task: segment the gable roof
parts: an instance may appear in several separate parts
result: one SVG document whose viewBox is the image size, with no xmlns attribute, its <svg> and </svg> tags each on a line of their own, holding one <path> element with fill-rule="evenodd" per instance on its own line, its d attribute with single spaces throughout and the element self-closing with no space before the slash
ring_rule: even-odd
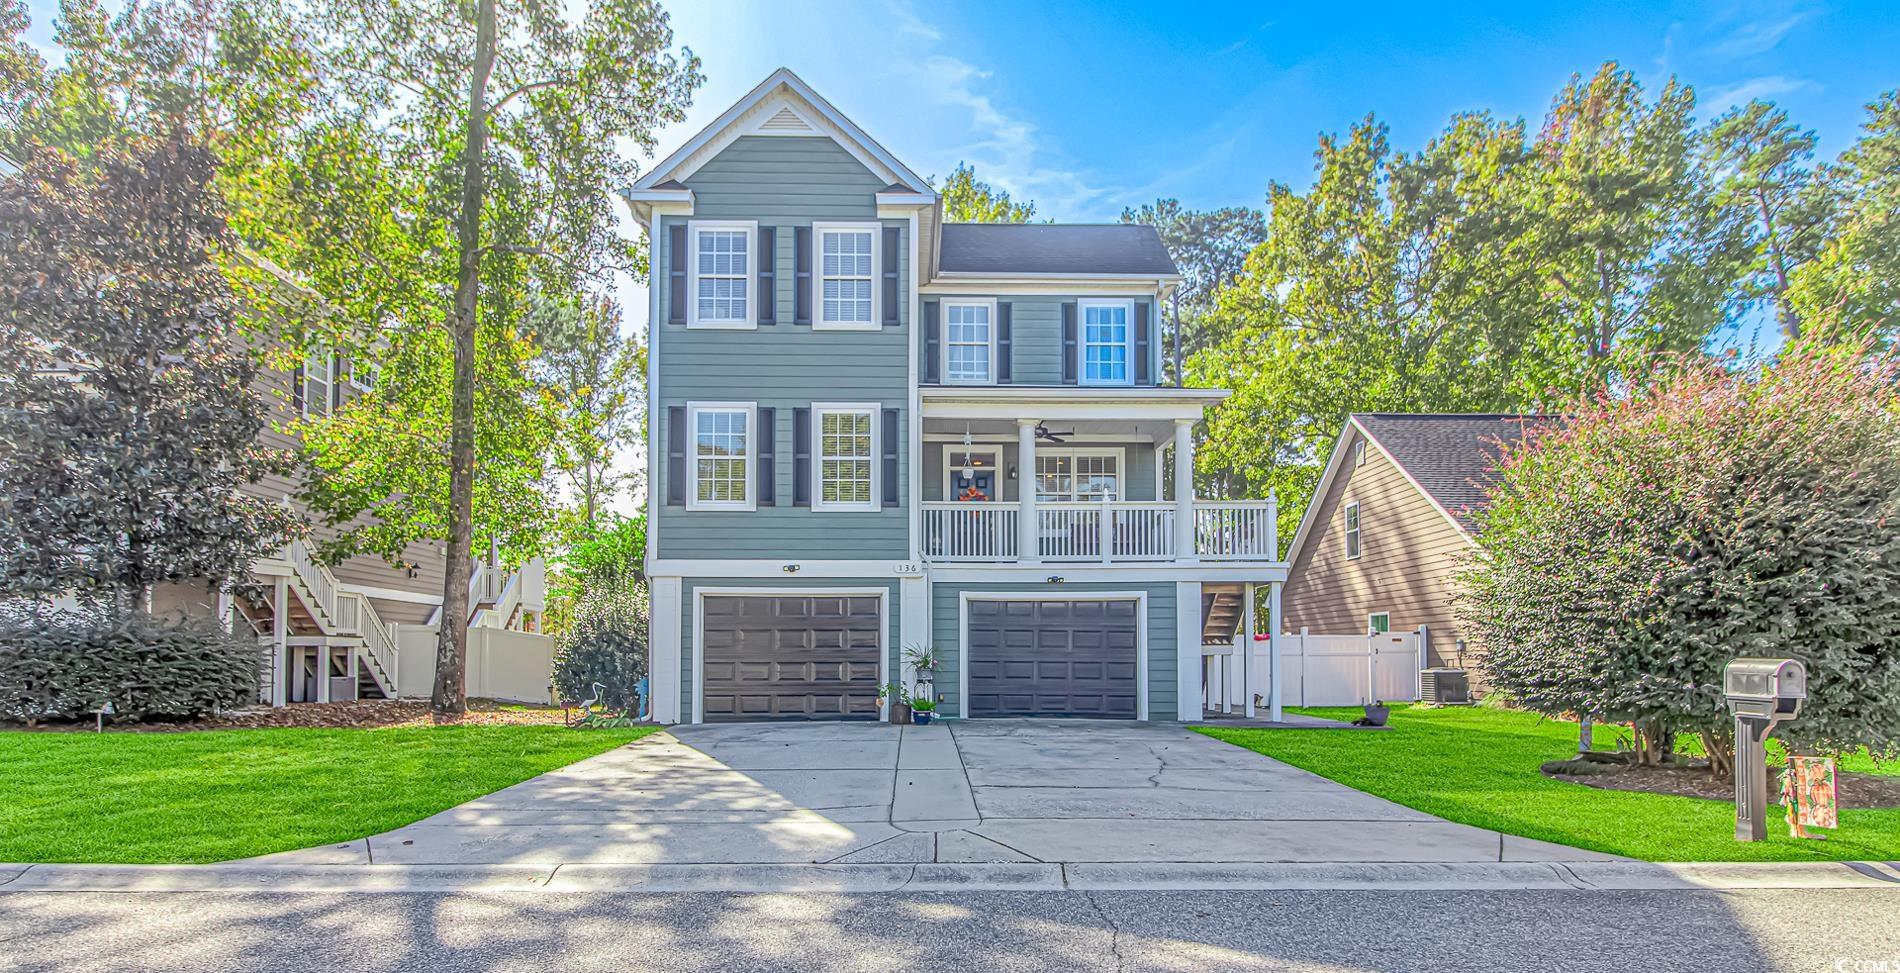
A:
<svg viewBox="0 0 1900 973">
<path fill-rule="evenodd" d="M 1292 563 L 1311 534 L 1317 511 L 1349 455 L 1348 445 L 1355 429 L 1391 460 L 1404 477 L 1468 540 L 1477 532 L 1475 516 L 1488 504 L 1487 489 L 1496 482 L 1499 444 L 1520 441 L 1527 432 L 1556 421 L 1556 417 L 1521 414 L 1452 414 L 1356 413 L 1349 416 L 1304 513 L 1286 559 Z"/>
<path fill-rule="evenodd" d="M 1157 231 L 1151 226 L 1128 224 L 945 223 L 941 228 L 938 273 L 950 275 L 1011 276 L 1042 276 L 1049 275 L 1159 277 L 1178 276 L 1178 271 Z"/>
<path fill-rule="evenodd" d="M 927 183 L 871 138 L 789 69 L 781 67 L 679 148 L 659 162 L 629 188 L 631 193 L 668 188 L 665 183 L 682 181 L 732 141 L 747 134 L 821 136 L 830 137 L 881 178 L 907 191 L 935 195 Z"/>
</svg>

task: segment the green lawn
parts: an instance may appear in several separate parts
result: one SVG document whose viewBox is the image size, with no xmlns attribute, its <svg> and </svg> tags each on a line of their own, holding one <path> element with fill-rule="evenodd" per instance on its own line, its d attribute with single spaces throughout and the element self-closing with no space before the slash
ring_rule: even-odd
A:
<svg viewBox="0 0 1900 973">
<path fill-rule="evenodd" d="M 1261 753 L 1403 805 L 1471 826 L 1653 861 L 1900 860 L 1900 809 L 1841 811 L 1841 827 L 1824 842 L 1789 839 L 1778 808 L 1771 809 L 1769 841 L 1743 844 L 1734 840 L 1732 802 L 1598 789 L 1548 779 L 1539 773 L 1540 763 L 1574 754 L 1577 725 L 1487 706 L 1433 709 L 1394 706 L 1388 731 L 1297 730 L 1196 727 L 1202 733 Z M 1300 710 L 1314 715 L 1345 720 L 1361 715 L 1356 708 Z M 1873 771 L 1872 763 L 1863 758 L 1844 761 L 1844 770 Z M 1598 728 L 1599 747 L 1609 737 Z M 1890 764 L 1877 772 L 1900 773 Z"/>
<path fill-rule="evenodd" d="M 92 733 L 0 732 L 0 862 L 212 862 L 338 842 L 389 830 L 541 773 L 599 753 L 652 732 L 654 727 L 580 730 L 557 726 L 473 725 L 368 729 L 270 729 L 156 733 Z"/>
</svg>

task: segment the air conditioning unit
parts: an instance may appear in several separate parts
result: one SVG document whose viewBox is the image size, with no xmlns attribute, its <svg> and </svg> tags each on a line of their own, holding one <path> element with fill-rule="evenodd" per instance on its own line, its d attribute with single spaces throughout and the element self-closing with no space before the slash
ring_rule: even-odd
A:
<svg viewBox="0 0 1900 973">
<path fill-rule="evenodd" d="M 1432 705 L 1463 705 L 1471 702 L 1468 676 L 1466 670 L 1454 668 L 1428 668 L 1421 671 L 1420 677 L 1421 689 L 1421 702 Z"/>
</svg>

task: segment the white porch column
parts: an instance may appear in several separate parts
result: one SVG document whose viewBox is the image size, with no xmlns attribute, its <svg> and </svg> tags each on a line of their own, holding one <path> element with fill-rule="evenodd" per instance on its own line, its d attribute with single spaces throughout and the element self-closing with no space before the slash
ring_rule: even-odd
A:
<svg viewBox="0 0 1900 973">
<path fill-rule="evenodd" d="M 1268 703 L 1270 721 L 1279 722 L 1283 720 L 1282 685 L 1283 664 L 1282 645 L 1284 639 L 1281 603 L 1282 582 L 1272 582 L 1269 589 L 1270 681 Z"/>
<path fill-rule="evenodd" d="M 1019 446 L 1018 465 L 1019 521 L 1018 560 L 1028 562 L 1040 561 L 1039 541 L 1040 533 L 1036 510 L 1036 419 L 1019 419 Z"/>
<path fill-rule="evenodd" d="M 681 678 L 682 648 L 682 579 L 675 577 L 658 577 L 650 579 L 649 597 L 651 601 L 649 663 L 650 716 L 655 723 L 672 724 L 684 722 L 682 711 L 683 688 Z"/>
<path fill-rule="evenodd" d="M 1207 684 L 1203 670 L 1201 648 L 1202 618 L 1201 612 L 1202 584 L 1198 581 L 1177 581 L 1175 585 L 1175 611 L 1177 627 L 1177 719 L 1188 722 L 1201 722 L 1206 717 L 1203 708 Z"/>
<path fill-rule="evenodd" d="M 288 578 L 279 575 L 275 580 L 272 625 L 272 687 L 270 697 L 272 705 L 281 707 L 287 704 L 288 677 L 290 669 L 289 651 L 287 646 L 289 601 Z"/>
<path fill-rule="evenodd" d="M 1194 467 L 1194 449 L 1192 439 L 1193 419 L 1175 419 L 1173 440 L 1174 466 L 1176 558 L 1183 561 L 1196 560 L 1193 505 L 1194 497 L 1193 475 Z"/>
<path fill-rule="evenodd" d="M 898 605 L 900 628 L 899 672 L 885 675 L 884 683 L 896 681 L 907 687 L 913 687 L 916 682 L 915 668 L 903 660 L 904 651 L 913 646 L 932 646 L 931 627 L 931 597 L 930 586 L 925 575 L 900 577 Z M 889 699 L 879 709 L 886 719 L 889 715 Z M 944 647 L 938 645 L 937 651 L 942 652 Z"/>
<path fill-rule="evenodd" d="M 332 702 L 329 672 L 332 655 L 332 649 L 326 642 L 313 650 L 316 664 L 317 688 L 317 703 L 328 703 Z"/>
<path fill-rule="evenodd" d="M 1256 626 L 1256 613 L 1255 609 L 1256 585 L 1248 583 L 1242 586 L 1244 601 L 1241 631 L 1242 684 L 1244 700 L 1244 711 L 1246 718 L 1253 719 L 1256 714 L 1255 697 L 1254 634 Z"/>
</svg>

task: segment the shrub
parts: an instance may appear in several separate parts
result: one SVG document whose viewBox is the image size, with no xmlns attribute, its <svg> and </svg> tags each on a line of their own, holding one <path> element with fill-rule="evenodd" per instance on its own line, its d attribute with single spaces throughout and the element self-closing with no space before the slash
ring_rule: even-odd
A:
<svg viewBox="0 0 1900 973">
<path fill-rule="evenodd" d="M 1461 576 L 1460 614 L 1481 645 L 1481 661 L 1492 684 L 1525 707 L 1548 714 L 1575 712 L 1638 726 L 1640 758 L 1658 759 L 1676 730 L 1700 731 L 1718 759 L 1727 750 L 1730 723 L 1720 685 L 1724 664 L 1741 656 L 1789 656 L 1807 662 L 1810 695 L 1801 717 L 1776 732 L 1798 749 L 1838 750 L 1867 746 L 1883 757 L 1900 747 L 1900 513 L 1900 389 L 1894 362 L 1795 349 L 1758 376 L 1736 375 L 1713 365 L 1688 369 L 1650 394 L 1586 405 L 1560 427 L 1508 449 L 1473 559 Z"/>
<path fill-rule="evenodd" d="M 263 657 L 255 641 L 230 636 L 208 620 L 161 619 L 142 612 L 123 612 L 107 609 L 61 610 L 35 603 L 0 612 L 0 716 L 28 721 L 89 717 L 109 700 L 117 717 L 130 720 L 196 717 L 256 700 Z"/>
<path fill-rule="evenodd" d="M 592 698 L 595 682 L 604 686 L 603 704 L 609 708 L 629 711 L 638 706 L 634 699 L 635 684 L 646 675 L 648 637 L 646 595 L 642 586 L 605 585 L 584 593 L 568 625 L 557 635 L 554 668 L 554 685 L 561 699 L 574 704 Z"/>
</svg>

